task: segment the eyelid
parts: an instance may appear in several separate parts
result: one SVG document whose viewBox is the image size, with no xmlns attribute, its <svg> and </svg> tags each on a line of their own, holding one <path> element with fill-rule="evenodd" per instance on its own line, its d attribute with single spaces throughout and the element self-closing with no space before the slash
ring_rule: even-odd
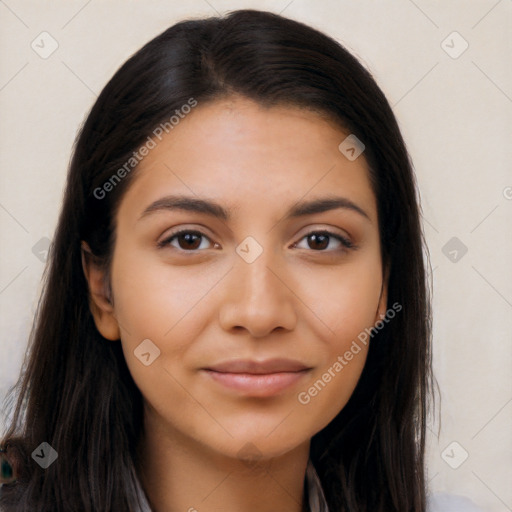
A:
<svg viewBox="0 0 512 512">
<path fill-rule="evenodd" d="M 306 227 L 307 231 L 300 235 L 299 240 L 301 240 L 305 237 L 312 234 L 320 233 L 324 233 L 330 236 L 342 239 L 350 245 L 355 247 L 355 243 L 353 241 L 352 236 L 345 231 L 340 228 L 328 225 L 329 226 L 323 225 L 324 226 L 318 225 L 316 226 L 312 226 Z"/>
<path fill-rule="evenodd" d="M 205 226 L 200 224 L 177 224 L 179 225 L 172 226 L 168 228 L 163 232 L 164 234 L 159 237 L 160 241 L 156 244 L 166 242 L 170 238 L 184 232 L 192 232 L 200 234 L 205 237 L 210 239 L 213 237 L 218 236 Z"/>
</svg>

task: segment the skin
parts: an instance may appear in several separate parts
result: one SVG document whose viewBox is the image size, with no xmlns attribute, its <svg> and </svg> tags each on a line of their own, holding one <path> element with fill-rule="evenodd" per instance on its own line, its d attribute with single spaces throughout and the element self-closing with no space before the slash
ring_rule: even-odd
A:
<svg viewBox="0 0 512 512">
<path fill-rule="evenodd" d="M 371 188 L 364 154 L 350 162 L 337 147 L 348 134 L 335 124 L 316 113 L 293 107 L 264 108 L 245 98 L 233 97 L 198 106 L 144 157 L 116 215 L 116 240 L 110 278 L 113 301 L 108 302 L 103 272 L 84 257 L 84 270 L 89 283 L 91 308 L 97 328 L 106 339 L 121 341 L 128 367 L 143 396 L 145 434 L 140 444 L 142 482 L 155 511 L 177 511 L 300 512 L 303 508 L 304 481 L 311 437 L 327 425 L 347 403 L 364 368 L 368 347 L 362 344 L 360 352 L 306 404 L 300 403 L 297 394 L 308 390 L 350 347 L 359 334 L 382 317 L 386 309 L 387 287 L 381 261 L 376 199 Z M 290 387 L 272 396 L 235 392 L 210 379 L 200 368 L 238 358 L 263 360 L 278 357 L 293 358 L 312 368 Z M 162 209 L 140 217 L 149 205 L 165 196 L 178 193 L 215 200 L 234 212 L 228 222 L 202 213 Z M 369 218 L 345 207 L 286 220 L 285 215 L 294 204 L 334 194 L 356 203 Z M 133 353 L 144 339 L 151 339 L 161 354 L 147 367 Z M 264 251 L 250 264 L 239 255 L 235 248 L 251 235 Z M 205 233 L 191 245 L 178 236 L 161 248 L 156 245 L 181 227 Z M 316 243 L 309 234 L 323 230 L 344 236 L 357 247 L 346 249 L 334 236 Z"/>
</svg>

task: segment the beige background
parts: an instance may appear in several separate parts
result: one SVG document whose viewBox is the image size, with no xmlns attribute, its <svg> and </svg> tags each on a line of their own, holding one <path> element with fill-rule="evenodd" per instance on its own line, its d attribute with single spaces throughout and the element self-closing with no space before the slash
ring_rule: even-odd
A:
<svg viewBox="0 0 512 512">
<path fill-rule="evenodd" d="M 512 511 L 512 217 L 512 74 L 510 64 L 512 52 L 512 0 L 437 1 L 420 0 L 356 1 L 267 0 L 262 2 L 219 0 L 122 2 L 93 0 L 40 2 L 17 0 L 0 0 L 0 180 L 0 300 L 1 318 L 0 399 L 16 379 L 21 366 L 44 265 L 44 249 L 53 234 L 63 191 L 65 174 L 75 133 L 95 98 L 117 68 L 144 43 L 180 19 L 247 7 L 270 10 L 313 25 L 345 44 L 369 68 L 393 105 L 415 165 L 422 198 L 425 230 L 433 267 L 435 372 L 441 389 L 441 432 L 437 437 L 438 424 L 432 420 L 429 440 L 428 467 L 431 490 L 468 496 L 489 512 Z M 59 47 L 45 59 L 30 47 L 51 49 L 51 36 Z M 457 245 L 444 247 L 453 236 Z M 461 244 L 468 248 L 462 256 Z"/>
</svg>

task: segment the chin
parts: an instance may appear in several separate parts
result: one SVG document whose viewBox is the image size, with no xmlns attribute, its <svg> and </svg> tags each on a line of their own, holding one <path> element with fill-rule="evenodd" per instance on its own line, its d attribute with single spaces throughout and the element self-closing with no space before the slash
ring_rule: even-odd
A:
<svg viewBox="0 0 512 512">
<path fill-rule="evenodd" d="M 293 433 L 283 429 L 279 436 L 268 433 L 272 431 L 268 429 L 260 432 L 253 432 L 251 428 L 251 432 L 237 432 L 237 435 L 227 441 L 224 437 L 224 442 L 212 445 L 211 447 L 234 459 L 245 461 L 249 465 L 253 465 L 259 462 L 269 461 L 275 458 L 281 457 L 297 448 L 305 443 L 309 443 L 310 437 L 306 435 L 302 436 L 297 435 L 297 430 Z"/>
</svg>

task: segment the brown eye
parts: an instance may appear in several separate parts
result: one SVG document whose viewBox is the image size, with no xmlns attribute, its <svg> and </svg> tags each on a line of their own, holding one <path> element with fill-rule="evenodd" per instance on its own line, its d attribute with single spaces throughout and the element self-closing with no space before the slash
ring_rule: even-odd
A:
<svg viewBox="0 0 512 512">
<path fill-rule="evenodd" d="M 327 231 L 314 231 L 302 237 L 307 240 L 308 248 L 318 252 L 329 252 L 348 249 L 353 247 L 353 244 L 346 238 L 334 233 Z M 338 242 L 339 246 L 327 251 L 325 250 L 330 244 L 332 239 Z"/>
<path fill-rule="evenodd" d="M 198 231 L 188 230 L 182 230 L 172 234 L 157 245 L 160 247 L 172 246 L 178 250 L 189 252 L 196 252 L 201 246 L 201 239 L 209 239 L 206 235 Z M 172 243 L 175 239 L 177 242 L 177 246 Z"/>
<path fill-rule="evenodd" d="M 329 235 L 323 234 L 312 234 L 307 236 L 310 248 L 315 249 L 322 250 L 328 247 L 330 240 L 330 239 Z"/>
</svg>

